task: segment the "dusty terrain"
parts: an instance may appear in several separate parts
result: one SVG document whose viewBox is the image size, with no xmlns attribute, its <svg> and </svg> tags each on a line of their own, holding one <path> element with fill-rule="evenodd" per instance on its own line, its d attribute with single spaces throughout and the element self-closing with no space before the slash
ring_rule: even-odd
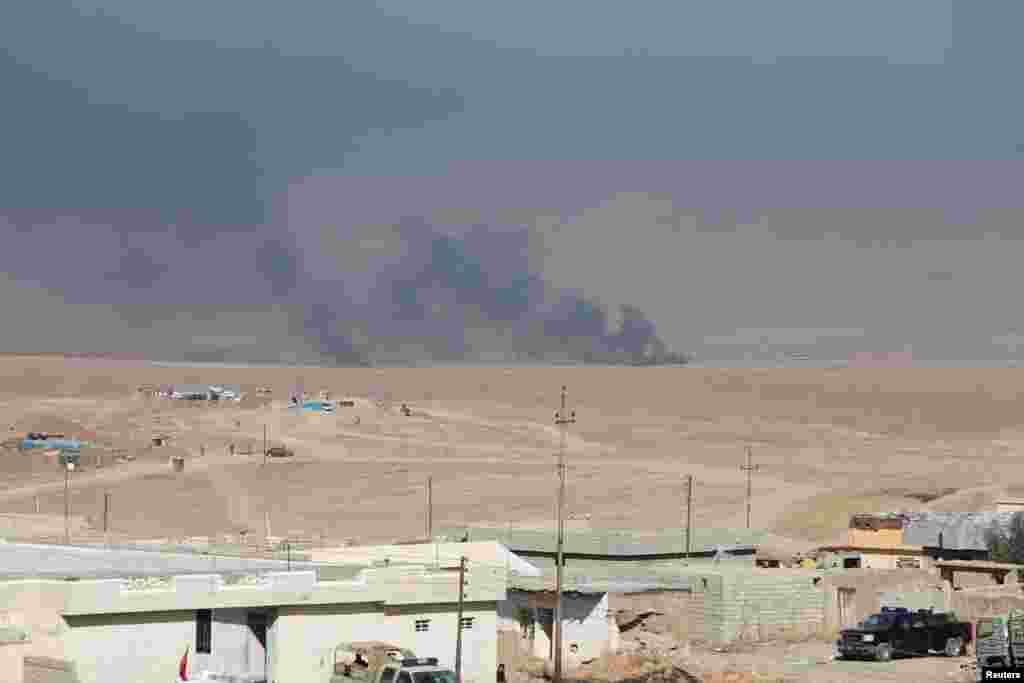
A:
<svg viewBox="0 0 1024 683">
<path fill-rule="evenodd" d="M 269 516 L 273 535 L 370 541 L 418 537 L 425 532 L 425 480 L 433 476 L 434 527 L 484 522 L 532 526 L 550 523 L 553 516 L 558 433 L 552 420 L 563 382 L 578 419 L 568 436 L 568 509 L 596 526 L 643 529 L 665 528 L 681 518 L 684 474 L 695 474 L 694 525 L 741 528 L 745 521 L 744 448 L 749 445 L 760 468 L 754 478 L 754 524 L 774 531 L 781 543 L 802 547 L 839 538 L 853 511 L 889 509 L 987 510 L 997 496 L 1024 488 L 1024 372 L 1011 370 L 712 370 L 685 368 L 554 368 L 312 369 L 159 367 L 138 362 L 76 359 L 0 357 L 0 427 L 10 440 L 29 431 L 59 431 L 91 442 L 70 482 L 73 533 L 101 526 L 104 493 L 110 493 L 111 532 L 138 537 L 204 536 L 248 530 L 259 537 Z M 695 644 L 685 658 L 678 649 L 671 654 L 695 672 L 756 671 L 800 681 L 954 680 L 962 660 L 924 659 L 881 664 L 830 661 L 828 643 L 761 644 L 722 654 Z M 0 535 L 51 539 L 63 533 L 64 477 L 53 457 L 0 447 Z M 140 384 L 237 383 L 250 395 L 241 403 L 195 404 L 142 397 Z M 324 389 L 357 402 L 333 415 L 296 414 L 283 407 L 297 384 L 312 394 Z M 296 457 L 262 462 L 264 426 L 271 445 L 286 444 Z M 658 636 L 636 632 L 628 637 L 659 648 Z M 175 474 L 168 461 L 173 454 L 185 457 L 185 472 Z M 170 445 L 152 446 L 153 435 L 169 435 Z M 274 391 L 270 399 L 255 396 L 262 385 Z"/>
<path fill-rule="evenodd" d="M 560 384 L 569 386 L 569 407 L 578 412 L 568 440 L 568 509 L 597 526 L 644 529 L 661 528 L 681 516 L 684 474 L 695 475 L 694 524 L 741 528 L 745 522 L 744 446 L 750 445 L 759 470 L 753 478 L 755 524 L 805 542 L 834 540 L 855 510 L 901 508 L 976 509 L 989 507 L 997 495 L 1024 483 L 1024 370 L 715 370 L 684 368 L 539 368 L 317 369 L 160 367 L 127 361 L 0 357 L 0 426 L 10 438 L 31 430 L 64 432 L 96 444 L 83 452 L 83 467 L 71 477 L 72 510 L 95 525 L 102 515 L 103 492 L 111 493 L 111 530 L 142 536 L 206 535 L 247 529 L 262 535 L 268 513 L 274 535 L 372 539 L 414 537 L 424 533 L 425 480 L 433 476 L 434 527 L 479 522 L 538 524 L 552 520 L 558 435 L 553 422 Z M 51 458 L 0 448 L 0 513 L 35 514 L 36 497 L 41 515 L 63 515 L 63 475 Z M 139 385 L 189 382 L 240 384 L 250 395 L 243 403 L 201 405 L 141 397 Z M 332 415 L 294 414 L 283 406 L 297 384 L 311 394 L 327 388 L 334 398 L 353 397 L 357 405 Z M 262 464 L 263 426 L 271 443 L 288 445 L 297 455 Z M 167 461 L 171 454 L 186 455 L 185 473 L 173 473 Z M 152 447 L 152 435 L 169 434 L 170 446 Z M 260 385 L 274 390 L 270 400 L 255 397 Z M 402 416 L 400 404 L 408 403 L 413 415 Z"/>
</svg>

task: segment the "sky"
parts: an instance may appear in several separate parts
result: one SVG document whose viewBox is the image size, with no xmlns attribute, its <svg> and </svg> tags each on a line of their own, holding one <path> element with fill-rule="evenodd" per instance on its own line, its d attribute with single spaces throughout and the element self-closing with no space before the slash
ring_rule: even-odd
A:
<svg viewBox="0 0 1024 683">
<path fill-rule="evenodd" d="M 14 323 L 0 328 L 0 351 L 107 352 L 168 360 L 332 363 L 656 359 L 686 352 L 698 362 L 736 364 L 838 360 L 894 352 L 918 362 L 1003 364 L 1024 357 L 1024 325 L 1014 313 L 1021 284 L 1024 157 L 1019 27 L 1024 8 L 1016 2 L 775 0 L 490 2 L 190 0 L 36 0 L 0 4 L 0 128 L 0 307 Z"/>
</svg>

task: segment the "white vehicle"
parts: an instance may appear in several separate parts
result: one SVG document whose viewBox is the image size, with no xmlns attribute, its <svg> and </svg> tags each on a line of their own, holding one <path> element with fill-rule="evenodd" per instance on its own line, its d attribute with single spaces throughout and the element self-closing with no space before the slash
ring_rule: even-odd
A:
<svg viewBox="0 0 1024 683">
<path fill-rule="evenodd" d="M 261 675 L 254 674 L 238 676 L 204 670 L 190 674 L 188 660 L 189 649 L 187 647 L 185 652 L 179 663 L 179 671 L 176 683 L 188 683 L 209 682 L 218 681 L 224 683 L 266 683 L 266 677 Z"/>
</svg>

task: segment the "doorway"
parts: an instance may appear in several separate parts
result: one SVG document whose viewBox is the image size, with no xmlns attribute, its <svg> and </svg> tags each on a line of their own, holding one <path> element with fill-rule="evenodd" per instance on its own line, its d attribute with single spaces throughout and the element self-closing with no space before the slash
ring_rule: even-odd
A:
<svg viewBox="0 0 1024 683">
<path fill-rule="evenodd" d="M 840 629 L 852 627 L 854 619 L 854 605 L 856 592 L 855 588 L 847 587 L 841 587 L 837 589 L 837 597 L 838 619 Z"/>
<path fill-rule="evenodd" d="M 269 616 L 267 612 L 250 610 L 247 613 L 247 624 L 251 636 L 247 654 L 249 673 L 262 676 L 264 682 L 267 676 L 269 655 L 267 644 L 267 639 Z"/>
<path fill-rule="evenodd" d="M 554 614 L 554 610 L 550 608 L 537 608 L 538 621 L 544 634 L 548 637 L 548 658 L 553 657 L 554 651 L 553 634 Z"/>
</svg>

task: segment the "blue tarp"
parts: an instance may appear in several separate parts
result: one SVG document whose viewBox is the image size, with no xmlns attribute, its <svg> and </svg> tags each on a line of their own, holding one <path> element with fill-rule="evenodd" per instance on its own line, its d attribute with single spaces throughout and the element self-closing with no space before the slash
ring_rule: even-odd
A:
<svg viewBox="0 0 1024 683">
<path fill-rule="evenodd" d="M 20 444 L 20 449 L 31 449 L 36 448 L 51 449 L 70 450 L 75 451 L 80 450 L 83 444 L 79 441 L 75 439 L 23 439 Z"/>
<path fill-rule="evenodd" d="M 333 410 L 333 403 L 326 401 L 307 401 L 302 404 L 302 410 L 315 411 Z"/>
</svg>

